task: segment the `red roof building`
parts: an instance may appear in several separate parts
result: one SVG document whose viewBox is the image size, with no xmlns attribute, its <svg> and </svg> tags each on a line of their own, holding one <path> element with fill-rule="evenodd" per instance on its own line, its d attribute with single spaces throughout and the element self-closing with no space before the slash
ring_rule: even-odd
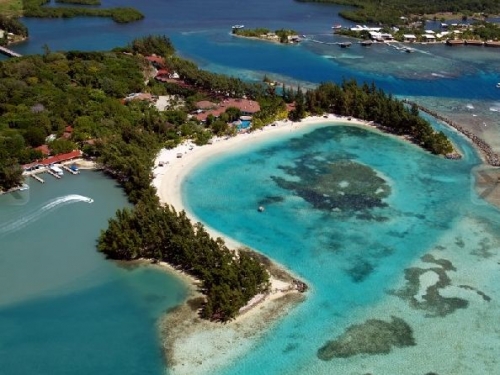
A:
<svg viewBox="0 0 500 375">
<path fill-rule="evenodd" d="M 154 55 L 146 56 L 146 60 L 147 60 L 155 67 L 159 69 L 163 69 L 165 66 L 165 62 L 163 58 L 155 55 L 153 54 Z"/>
<path fill-rule="evenodd" d="M 35 162 L 29 164 L 23 165 L 23 169 L 27 170 L 37 165 L 47 166 L 51 164 L 59 163 L 67 161 L 81 157 L 82 153 L 83 152 L 79 150 L 75 150 L 69 153 L 60 154 Z"/>
<path fill-rule="evenodd" d="M 71 138 L 71 137 L 73 130 L 72 126 L 68 126 L 70 125 L 66 126 L 64 132 L 62 136 L 63 138 L 67 139 Z"/>
<path fill-rule="evenodd" d="M 33 149 L 41 152 L 43 156 L 47 156 L 50 155 L 50 150 L 48 146 L 49 145 L 44 144 L 44 145 L 39 146 Z"/>
<path fill-rule="evenodd" d="M 208 101 L 203 101 L 196 103 L 199 109 L 209 108 L 213 108 L 214 105 L 216 106 L 216 108 L 199 113 L 193 116 L 200 121 L 205 121 L 208 116 L 211 115 L 217 117 L 224 113 L 228 108 L 233 107 L 237 108 L 241 111 L 242 115 L 252 115 L 260 110 L 260 106 L 258 102 L 252 100 L 244 99 L 238 99 L 230 98 L 232 99 L 227 99 L 216 105 L 215 104 Z"/>
</svg>

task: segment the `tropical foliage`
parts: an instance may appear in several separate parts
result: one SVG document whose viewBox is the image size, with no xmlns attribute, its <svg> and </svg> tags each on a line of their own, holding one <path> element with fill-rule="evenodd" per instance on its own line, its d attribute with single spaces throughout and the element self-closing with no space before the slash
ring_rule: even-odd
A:
<svg viewBox="0 0 500 375">
<path fill-rule="evenodd" d="M 78 7 L 43 7 L 51 0 L 23 0 L 23 13 L 25 17 L 45 18 L 69 18 L 81 16 L 105 17 L 109 17 L 118 23 L 127 23 L 139 20 L 144 18 L 144 15 L 134 8 L 126 7 L 107 8 L 105 9 Z M 78 4 L 84 4 L 79 2 L 78 2 Z M 87 0 L 81 0 L 85 2 Z"/>
<path fill-rule="evenodd" d="M 389 25 L 393 25 L 401 23 L 401 17 L 409 17 L 415 15 L 427 15 L 445 12 L 450 12 L 458 14 L 484 13 L 489 14 L 500 14 L 500 3 L 496 0 L 485 0 L 481 1 L 471 0 L 424 0 L 420 1 L 398 0 L 388 0 L 384 1 L 372 0 L 296 0 L 304 2 L 314 2 L 329 3 L 343 5 L 348 5 L 356 7 L 354 10 L 344 10 L 340 12 L 341 16 L 352 21 L 362 23 L 373 23 Z"/>
<path fill-rule="evenodd" d="M 291 119 L 297 121 L 309 114 L 320 115 L 324 113 L 334 113 L 344 116 L 350 116 L 375 122 L 385 130 L 395 134 L 407 136 L 423 148 L 435 154 L 446 154 L 453 151 L 452 145 L 446 136 L 441 132 L 435 132 L 429 123 L 419 116 L 418 108 L 408 108 L 400 101 L 378 89 L 373 85 L 364 84 L 360 86 L 353 80 L 348 80 L 339 85 L 328 83 L 321 84 L 317 89 L 308 91 L 304 94 L 299 88 L 296 93 L 283 89 L 283 95 L 286 101 L 295 101 L 295 108 L 290 114 Z"/>
<path fill-rule="evenodd" d="M 108 229 L 100 236 L 98 248 L 112 258 L 129 260 L 144 258 L 167 262 L 176 268 L 193 276 L 201 281 L 200 289 L 207 297 L 200 315 L 206 319 L 225 321 L 232 319 L 247 302 L 258 293 L 265 292 L 268 287 L 268 272 L 251 253 L 245 252 L 234 253 L 226 247 L 223 240 L 211 238 L 199 222 L 193 226 L 184 212 L 178 213 L 172 208 L 167 206 L 160 206 L 155 195 L 152 193 L 144 195 L 133 210 L 125 209 L 117 211 L 116 218 L 109 221 Z"/>
</svg>

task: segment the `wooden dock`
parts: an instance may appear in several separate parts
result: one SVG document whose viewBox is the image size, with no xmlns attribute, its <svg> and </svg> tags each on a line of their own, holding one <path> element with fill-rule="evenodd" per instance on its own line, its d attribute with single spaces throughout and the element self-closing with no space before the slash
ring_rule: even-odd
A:
<svg viewBox="0 0 500 375">
<path fill-rule="evenodd" d="M 14 51 L 2 46 L 0 46 L 0 53 L 1 53 L 10 57 L 22 57 L 22 55 Z"/>
<path fill-rule="evenodd" d="M 38 181 L 38 182 L 43 183 L 44 183 L 44 180 L 35 174 L 31 174 L 31 177 Z"/>
<path fill-rule="evenodd" d="M 62 168 L 67 171 L 74 175 L 80 174 L 79 173 L 79 171 L 76 171 L 70 168 L 65 165 L 62 165 Z"/>
<path fill-rule="evenodd" d="M 58 179 L 61 179 L 61 176 L 52 171 L 53 170 L 47 169 L 47 171 L 46 172 L 54 177 Z"/>
</svg>

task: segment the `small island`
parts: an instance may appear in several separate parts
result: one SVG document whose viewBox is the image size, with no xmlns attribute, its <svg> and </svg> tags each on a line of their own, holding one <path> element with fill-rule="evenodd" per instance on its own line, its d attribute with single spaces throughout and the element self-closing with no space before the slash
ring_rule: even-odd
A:
<svg viewBox="0 0 500 375">
<path fill-rule="evenodd" d="M 301 39 L 298 34 L 295 30 L 282 29 L 276 30 L 274 32 L 266 28 L 245 29 L 243 25 L 236 25 L 232 27 L 232 34 L 238 36 L 262 40 L 270 41 L 283 44 L 294 44 L 299 43 Z"/>
</svg>

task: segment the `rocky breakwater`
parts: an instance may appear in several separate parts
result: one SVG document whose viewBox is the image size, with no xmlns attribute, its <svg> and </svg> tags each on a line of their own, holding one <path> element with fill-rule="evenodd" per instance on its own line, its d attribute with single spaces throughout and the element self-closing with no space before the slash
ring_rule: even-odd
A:
<svg viewBox="0 0 500 375">
<path fill-rule="evenodd" d="M 489 144 L 469 130 L 465 129 L 460 125 L 446 118 L 445 117 L 418 104 L 408 100 L 404 100 L 404 102 L 410 105 L 415 105 L 420 110 L 430 115 L 452 127 L 464 135 L 471 140 L 474 145 L 478 148 L 484 157 L 485 161 L 489 164 L 493 166 L 500 166 L 500 158 L 498 154 L 493 151 Z M 455 154 L 446 156 L 449 158 L 456 159 Z"/>
</svg>

